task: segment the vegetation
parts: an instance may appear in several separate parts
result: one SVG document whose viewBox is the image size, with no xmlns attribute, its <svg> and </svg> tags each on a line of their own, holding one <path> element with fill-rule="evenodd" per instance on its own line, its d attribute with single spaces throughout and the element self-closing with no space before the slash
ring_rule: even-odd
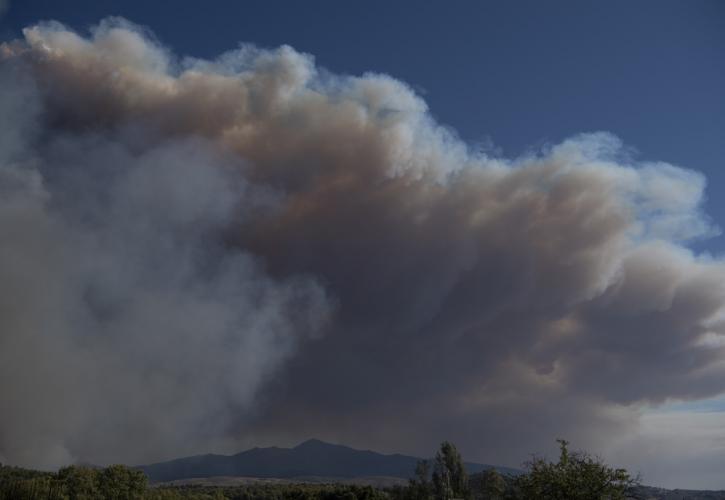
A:
<svg viewBox="0 0 725 500">
<path fill-rule="evenodd" d="M 516 478 L 515 485 L 522 498 L 534 498 L 544 500 L 623 500 L 627 491 L 638 483 L 638 478 L 631 477 L 625 469 L 610 468 L 599 459 L 583 452 L 569 453 L 568 442 L 560 439 L 560 455 L 558 463 L 548 462 L 541 458 L 536 458 L 527 465 L 528 473 Z"/>
<path fill-rule="evenodd" d="M 422 500 L 431 500 L 434 498 L 433 493 L 433 488 L 430 477 L 430 466 L 428 460 L 422 460 L 417 463 L 415 471 L 414 478 L 410 480 L 408 488 L 405 490 L 405 494 L 400 494 L 400 498 Z"/>
<path fill-rule="evenodd" d="M 55 473 L 35 471 L 13 467 L 0 467 L 0 500 L 387 500 L 391 498 L 390 493 L 367 486 L 328 484 L 256 484 L 228 487 L 196 486 L 148 487 L 146 476 L 140 471 L 121 465 L 115 465 L 102 469 L 73 466 L 64 468 Z"/>
<path fill-rule="evenodd" d="M 211 486 L 166 486 L 148 487 L 146 476 L 140 471 L 121 465 L 99 468 L 72 466 L 63 468 L 55 473 L 0 466 L 0 500 L 294 500 L 590 500 L 621 500 L 637 481 L 623 469 L 611 469 L 600 460 L 583 452 L 568 452 L 568 442 L 561 440 L 559 462 L 550 462 L 538 457 L 527 464 L 526 472 L 517 476 L 505 476 L 492 469 L 468 478 L 460 452 L 449 442 L 443 442 L 432 464 L 424 460 L 417 463 L 414 476 L 407 486 L 383 489 L 364 486 L 333 484 L 253 484 L 227 487 Z"/>
<path fill-rule="evenodd" d="M 393 495 L 397 494 L 403 498 L 413 500 L 437 500 L 472 499 L 468 476 L 462 458 L 454 445 L 444 441 L 436 455 L 432 475 L 430 465 L 426 460 L 419 461 L 415 470 L 414 478 L 410 480 L 408 488 L 402 494 L 396 490 Z"/>
<path fill-rule="evenodd" d="M 476 498 L 480 500 L 502 500 L 513 497 L 511 482 L 512 483 L 511 479 L 504 478 L 499 472 L 494 469 L 490 469 L 478 475 L 471 478 L 471 488 L 476 494 Z"/>
<path fill-rule="evenodd" d="M 452 444 L 444 442 L 436 456 L 434 469 L 431 481 L 429 464 L 425 461 L 418 462 L 414 477 L 404 491 L 394 491 L 391 497 L 401 500 L 451 500 L 455 498 L 482 500 L 618 500 L 625 499 L 627 494 L 632 492 L 639 481 L 629 475 L 626 470 L 610 468 L 600 460 L 584 452 L 569 453 L 567 441 L 559 440 L 560 454 L 558 462 L 549 462 L 541 458 L 536 458 L 526 464 L 526 472 L 516 476 L 504 476 L 493 468 L 468 478 L 460 455 Z"/>
<path fill-rule="evenodd" d="M 467 499 L 471 498 L 471 494 L 469 486 L 469 479 L 462 458 L 454 445 L 446 441 L 442 443 L 440 449 L 436 455 L 433 476 L 433 485 L 436 498 L 442 500 L 449 500 L 454 498 L 463 499 Z"/>
<path fill-rule="evenodd" d="M 62 468 L 56 473 L 34 471 L 13 467 L 0 467 L 0 500 L 36 500 L 94 500 L 98 499 L 125 500 L 135 500 L 143 498 L 147 488 L 147 478 L 142 472 L 122 465 L 115 465 L 102 469 L 73 466 Z"/>
</svg>

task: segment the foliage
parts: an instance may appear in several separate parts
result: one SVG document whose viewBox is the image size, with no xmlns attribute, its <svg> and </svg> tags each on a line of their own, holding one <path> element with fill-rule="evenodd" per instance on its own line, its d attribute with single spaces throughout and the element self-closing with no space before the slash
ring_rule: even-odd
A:
<svg viewBox="0 0 725 500">
<path fill-rule="evenodd" d="M 227 487 L 195 486 L 185 486 L 149 488 L 143 500 L 387 500 L 391 497 L 387 493 L 369 486 L 330 484 L 248 484 L 250 485 Z"/>
<path fill-rule="evenodd" d="M 65 494 L 72 500 L 92 500 L 100 497 L 99 482 L 99 475 L 97 471 L 91 468 L 85 467 L 70 466 L 58 470 L 57 478 L 61 483 L 65 485 Z"/>
<path fill-rule="evenodd" d="M 631 477 L 625 469 L 614 469 L 607 466 L 599 459 L 583 452 L 569 453 L 568 442 L 564 440 L 558 440 L 560 447 L 560 455 L 558 463 L 548 462 L 541 458 L 536 458 L 527 464 L 528 472 L 516 478 L 515 483 L 519 498 L 547 500 L 623 500 L 627 490 L 637 484 L 638 480 Z"/>
<path fill-rule="evenodd" d="M 104 499 L 111 500 L 131 500 L 143 498 L 147 485 L 147 478 L 143 472 L 120 465 L 113 465 L 102 470 L 97 479 L 98 485 L 98 489 Z"/>
<path fill-rule="evenodd" d="M 412 500 L 433 500 L 433 487 L 430 476 L 430 463 L 426 460 L 419 460 L 416 466 L 414 477 L 409 481 L 409 485 L 406 493 L 406 497 Z"/>
<path fill-rule="evenodd" d="M 74 466 L 61 468 L 57 473 L 43 472 L 11 467 L 0 467 L 0 500 L 20 499 L 67 500 L 143 500 L 146 491 L 147 479 L 143 472 L 121 465 L 114 465 L 103 469 Z"/>
<path fill-rule="evenodd" d="M 148 486 L 146 476 L 138 470 L 120 465 L 115 465 L 102 469 L 74 466 L 62 468 L 55 473 L 0 466 L 0 500 L 264 500 L 451 500 L 455 498 L 485 500 L 618 500 L 625 499 L 625 492 L 637 482 L 623 469 L 612 469 L 596 458 L 582 452 L 569 453 L 567 441 L 560 441 L 560 460 L 554 464 L 537 457 L 527 464 L 527 473 L 515 477 L 503 476 L 493 469 L 468 477 L 462 459 L 455 446 L 447 442 L 442 443 L 433 464 L 423 460 L 417 463 L 414 475 L 407 486 L 379 489 L 368 486 L 311 483 L 301 484 L 281 484 L 255 483 L 238 486 Z"/>
<path fill-rule="evenodd" d="M 470 482 L 471 488 L 475 493 L 476 500 L 503 500 L 506 496 L 506 492 L 510 489 L 506 480 L 496 469 L 489 469 L 472 477 Z"/>
<path fill-rule="evenodd" d="M 433 489 L 436 500 L 449 500 L 454 498 L 467 499 L 471 497 L 468 476 L 462 459 L 460 454 L 454 445 L 446 441 L 441 444 L 440 450 L 436 454 L 433 476 Z"/>
<path fill-rule="evenodd" d="M 368 486 L 329 484 L 252 484 L 232 487 L 198 486 L 147 487 L 147 477 L 140 471 L 121 465 L 114 465 L 103 469 L 73 466 L 62 468 L 56 473 L 44 472 L 12 467 L 0 467 L 0 500 L 390 500 L 390 493 Z"/>
</svg>

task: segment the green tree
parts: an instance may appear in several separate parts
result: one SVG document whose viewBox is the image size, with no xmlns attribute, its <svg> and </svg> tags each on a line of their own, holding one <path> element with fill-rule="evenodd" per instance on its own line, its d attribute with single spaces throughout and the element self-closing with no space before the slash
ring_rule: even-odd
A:
<svg viewBox="0 0 725 500">
<path fill-rule="evenodd" d="M 99 488 L 102 498 L 109 500 L 137 500 L 142 498 L 146 489 L 147 483 L 147 478 L 143 472 L 121 465 L 113 465 L 106 468 L 100 473 L 99 482 Z"/>
<path fill-rule="evenodd" d="M 426 460 L 417 461 L 414 478 L 410 479 L 408 490 L 408 497 L 413 500 L 433 500 L 433 488 L 430 477 L 430 463 Z"/>
<path fill-rule="evenodd" d="M 569 453 L 568 442 L 564 440 L 558 440 L 560 447 L 560 455 L 558 463 L 548 462 L 541 458 L 535 458 L 527 464 L 527 473 L 516 478 L 516 485 L 521 497 L 525 499 L 556 500 L 623 500 L 628 489 L 637 484 L 638 480 L 631 477 L 625 469 L 610 468 L 599 459 L 583 452 Z"/>
<path fill-rule="evenodd" d="M 433 489 L 436 500 L 449 500 L 454 498 L 467 499 L 471 498 L 468 476 L 460 454 L 456 448 L 452 443 L 446 441 L 441 444 L 440 450 L 436 453 L 433 475 Z"/>
<path fill-rule="evenodd" d="M 99 488 L 98 490 L 100 472 L 88 467 L 69 466 L 60 469 L 57 475 L 58 479 L 63 483 L 65 492 L 68 496 L 69 500 L 96 500 L 101 498 Z"/>
<path fill-rule="evenodd" d="M 502 500 L 506 492 L 507 486 L 506 482 L 499 472 L 492 468 L 483 472 L 481 476 L 481 491 L 483 499 L 488 500 Z"/>
</svg>

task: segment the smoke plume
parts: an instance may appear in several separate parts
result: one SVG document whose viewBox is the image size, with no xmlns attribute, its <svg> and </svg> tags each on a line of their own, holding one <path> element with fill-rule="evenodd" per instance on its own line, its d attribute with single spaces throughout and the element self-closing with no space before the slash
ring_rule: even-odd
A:
<svg viewBox="0 0 725 500">
<path fill-rule="evenodd" d="M 253 442 L 284 443 L 311 436 L 385 450 L 428 453 L 441 438 L 455 440 L 470 458 L 515 464 L 561 435 L 595 447 L 634 428 L 642 405 L 709 397 L 725 392 L 725 354 L 722 343 L 725 263 L 692 253 L 686 243 L 718 231 L 701 211 L 705 182 L 701 174 L 665 163 L 639 161 L 618 139 L 606 133 L 584 134 L 515 159 L 500 158 L 472 148 L 432 119 L 424 101 L 403 83 L 386 75 L 338 76 L 316 67 L 312 57 L 285 46 L 269 51 L 246 45 L 210 61 L 176 57 L 148 32 L 120 19 L 107 19 L 84 37 L 55 22 L 25 28 L 23 38 L 0 47 L 0 235 L 0 455 L 11 463 L 50 466 L 76 461 L 137 463 Z"/>
</svg>

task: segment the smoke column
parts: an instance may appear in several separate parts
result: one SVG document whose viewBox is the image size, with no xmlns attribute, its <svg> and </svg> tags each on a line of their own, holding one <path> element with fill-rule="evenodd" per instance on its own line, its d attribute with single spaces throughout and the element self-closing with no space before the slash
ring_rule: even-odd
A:
<svg viewBox="0 0 725 500">
<path fill-rule="evenodd" d="M 25 28 L 23 38 L 0 47 L 0 458 L 12 464 L 52 467 L 75 461 L 139 463 L 262 441 L 284 443 L 313 436 L 365 447 L 427 454 L 440 439 L 456 440 L 472 459 L 515 463 L 561 436 L 595 447 L 636 427 L 642 405 L 708 397 L 725 392 L 725 355 L 722 344 L 725 267 L 721 260 L 693 254 L 686 243 L 718 233 L 701 208 L 706 180 L 698 173 L 665 163 L 639 161 L 617 138 L 605 133 L 584 134 L 517 158 L 500 158 L 471 147 L 432 119 L 424 101 L 405 84 L 386 75 L 339 76 L 317 68 L 312 57 L 288 47 L 266 50 L 246 45 L 208 61 L 175 56 L 146 31 L 120 18 L 103 20 L 86 38 L 55 22 Z"/>
</svg>

